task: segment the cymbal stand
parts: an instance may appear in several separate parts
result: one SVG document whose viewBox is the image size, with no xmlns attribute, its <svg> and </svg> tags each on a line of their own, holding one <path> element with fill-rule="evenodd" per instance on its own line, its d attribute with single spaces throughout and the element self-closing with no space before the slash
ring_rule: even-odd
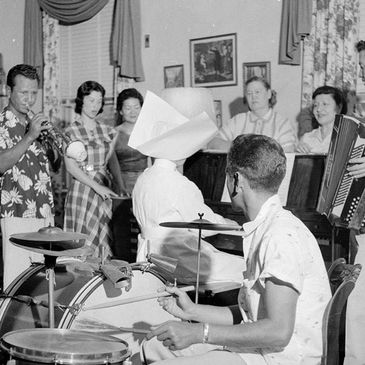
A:
<svg viewBox="0 0 365 365">
<path fill-rule="evenodd" d="M 199 287 L 200 275 L 200 267 L 201 249 L 201 226 L 199 226 L 198 233 L 198 245 L 197 264 L 196 285 L 195 298 L 195 303 L 198 304 Z M 201 220 L 204 215 L 204 213 L 198 213 L 200 221 Z"/>
<path fill-rule="evenodd" d="M 46 275 L 48 282 L 48 298 L 49 320 L 49 328 L 55 328 L 54 303 L 54 293 L 55 277 L 55 273 L 54 269 L 56 265 L 56 261 L 57 257 L 55 256 L 44 255 L 45 259 Z"/>
</svg>

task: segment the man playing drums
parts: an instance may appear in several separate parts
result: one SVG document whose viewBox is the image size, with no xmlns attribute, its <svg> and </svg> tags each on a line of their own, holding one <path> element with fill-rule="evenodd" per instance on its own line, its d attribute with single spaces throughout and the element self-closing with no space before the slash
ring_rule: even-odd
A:
<svg viewBox="0 0 365 365">
<path fill-rule="evenodd" d="M 185 293 L 173 286 L 165 289 L 175 296 L 158 299 L 164 309 L 183 321 L 170 321 L 155 328 L 147 335 L 148 341 L 142 346 L 146 363 L 163 360 L 163 364 L 190 364 L 201 365 L 228 364 L 232 365 L 273 364 L 317 364 L 321 362 L 322 348 L 322 320 L 325 309 L 331 295 L 327 274 L 317 241 L 304 224 L 288 211 L 282 208 L 277 192 L 285 175 L 286 165 L 286 156 L 278 143 L 269 137 L 251 134 L 238 136 L 233 142 L 227 157 L 227 182 L 233 208 L 240 210 L 247 216 L 248 222 L 243 224 L 244 233 L 243 240 L 244 254 L 247 267 L 243 274 L 243 282 L 238 298 L 238 305 L 233 307 L 218 307 L 194 304 Z"/>
</svg>

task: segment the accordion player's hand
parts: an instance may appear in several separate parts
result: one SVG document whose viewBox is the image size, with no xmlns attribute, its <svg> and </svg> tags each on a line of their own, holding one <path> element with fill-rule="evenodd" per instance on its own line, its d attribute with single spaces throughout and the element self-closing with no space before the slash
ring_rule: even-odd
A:
<svg viewBox="0 0 365 365">
<path fill-rule="evenodd" d="M 358 158 L 354 158 L 349 160 L 347 168 L 347 170 L 352 177 L 357 178 L 365 177 L 365 157 L 360 157 Z"/>
</svg>

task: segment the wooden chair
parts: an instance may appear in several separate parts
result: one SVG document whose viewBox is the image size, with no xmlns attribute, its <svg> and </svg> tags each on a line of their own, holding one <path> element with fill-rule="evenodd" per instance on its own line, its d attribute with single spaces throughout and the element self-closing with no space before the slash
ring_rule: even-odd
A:
<svg viewBox="0 0 365 365">
<path fill-rule="evenodd" d="M 361 270 L 361 265 L 359 264 L 354 265 L 346 264 L 345 259 L 337 259 L 331 266 L 328 271 L 329 278 L 333 295 L 326 309 L 323 320 L 323 353 L 321 365 L 339 365 L 343 363 L 345 343 L 345 329 L 346 307 L 347 300 L 354 287 Z"/>
</svg>

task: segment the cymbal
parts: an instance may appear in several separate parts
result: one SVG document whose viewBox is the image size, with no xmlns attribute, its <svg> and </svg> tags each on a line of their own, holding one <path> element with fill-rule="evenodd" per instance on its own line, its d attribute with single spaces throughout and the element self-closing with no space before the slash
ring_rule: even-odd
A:
<svg viewBox="0 0 365 365">
<path fill-rule="evenodd" d="M 89 256 L 93 254 L 93 249 L 89 246 L 82 244 L 83 245 L 78 247 L 76 246 L 67 248 L 66 246 L 60 246 L 56 247 L 52 246 L 49 242 L 47 243 L 43 243 L 43 247 L 39 242 L 34 242 L 34 245 L 27 245 L 31 243 L 29 241 L 20 243 L 10 237 L 11 242 L 16 246 L 24 249 L 44 255 L 61 257 L 60 256 L 74 257 Z M 62 244 L 63 244 L 67 241 L 63 241 Z M 70 244 L 71 242 L 69 242 L 66 244 Z M 73 241 L 72 243 L 75 244 Z"/>
<path fill-rule="evenodd" d="M 14 234 L 9 237 L 16 239 L 19 243 L 20 241 L 43 242 L 57 242 L 74 241 L 88 238 L 85 234 L 70 232 L 66 232 L 57 227 L 49 226 L 40 229 L 36 232 L 31 232 Z"/>
<path fill-rule="evenodd" d="M 204 219 L 199 219 L 189 222 L 163 222 L 159 224 L 159 225 L 163 227 L 176 228 L 199 229 L 203 230 L 224 231 L 236 231 L 241 230 L 241 227 L 237 225 L 229 224 L 216 224 Z"/>
</svg>

